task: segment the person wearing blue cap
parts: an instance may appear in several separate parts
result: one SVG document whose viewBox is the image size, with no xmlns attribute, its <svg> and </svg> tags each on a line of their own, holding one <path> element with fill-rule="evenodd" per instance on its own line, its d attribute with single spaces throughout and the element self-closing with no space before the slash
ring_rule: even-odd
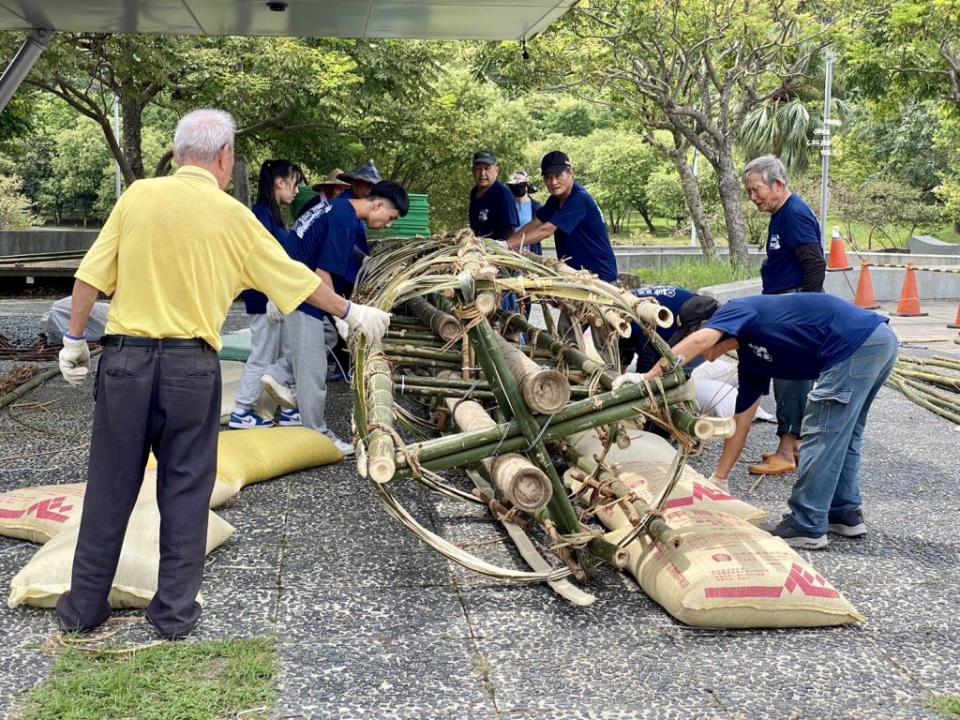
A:
<svg viewBox="0 0 960 720">
<path fill-rule="evenodd" d="M 739 350 L 739 388 L 735 411 L 735 434 L 726 441 L 712 480 L 724 482 L 742 452 L 761 396 L 768 393 L 772 379 L 804 380 L 817 382 L 806 398 L 806 410 L 802 421 L 799 472 L 788 503 L 790 511 L 770 532 L 794 547 L 813 550 L 828 546 L 827 532 L 847 537 L 865 536 L 859 476 L 863 436 L 870 406 L 895 365 L 899 343 L 886 318 L 826 293 L 800 293 L 781 295 L 759 295 L 732 300 L 715 311 L 699 307 L 700 322 L 684 323 L 672 349 L 681 365 L 702 354 L 711 361 L 732 350 Z M 613 382 L 614 391 L 625 383 L 649 381 L 664 375 L 662 363 L 645 374 L 623 374 Z M 699 316 L 696 308 L 685 306 L 680 315 Z M 698 297 L 687 302 L 698 304 L 706 302 Z"/>
</svg>

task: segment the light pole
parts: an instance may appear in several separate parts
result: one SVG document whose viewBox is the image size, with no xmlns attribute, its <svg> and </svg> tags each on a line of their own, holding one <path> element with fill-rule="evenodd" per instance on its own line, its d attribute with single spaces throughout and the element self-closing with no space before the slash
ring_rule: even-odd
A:
<svg viewBox="0 0 960 720">
<path fill-rule="evenodd" d="M 840 121 L 831 119 L 833 68 L 835 54 L 831 47 L 826 49 L 825 56 L 826 61 L 823 118 L 823 127 L 814 131 L 817 135 L 821 136 L 820 140 L 814 140 L 812 144 L 821 146 L 822 165 L 821 182 L 821 192 L 820 223 L 822 235 L 822 243 L 824 248 L 828 248 L 829 236 L 827 222 L 829 203 L 829 171 L 832 142 L 832 128 L 840 125 Z"/>
<path fill-rule="evenodd" d="M 118 148 L 120 146 L 120 125 L 119 102 L 119 96 L 115 94 L 113 103 L 114 119 L 114 133 Z M 122 175 L 119 162 L 115 160 L 115 175 L 116 199 L 119 200 L 122 190 Z"/>
</svg>

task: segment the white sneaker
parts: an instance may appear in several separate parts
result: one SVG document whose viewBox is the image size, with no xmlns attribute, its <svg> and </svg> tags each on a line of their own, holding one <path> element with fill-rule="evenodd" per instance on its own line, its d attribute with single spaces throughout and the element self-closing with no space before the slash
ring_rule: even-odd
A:
<svg viewBox="0 0 960 720">
<path fill-rule="evenodd" d="M 282 384 L 270 375 L 265 374 L 260 377 L 260 384 L 263 391 L 281 407 L 292 410 L 297 408 L 296 400 L 290 388 Z"/>
<path fill-rule="evenodd" d="M 333 443 L 338 450 L 345 456 L 350 456 L 354 454 L 354 448 L 353 444 L 342 440 L 331 431 L 327 431 L 325 434 Z"/>
</svg>

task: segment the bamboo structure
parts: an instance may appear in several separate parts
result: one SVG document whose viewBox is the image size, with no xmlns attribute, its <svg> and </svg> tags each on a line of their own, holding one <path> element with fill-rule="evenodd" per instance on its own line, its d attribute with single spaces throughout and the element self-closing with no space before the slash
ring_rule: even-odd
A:
<svg viewBox="0 0 960 720">
<path fill-rule="evenodd" d="M 561 469 L 568 464 L 580 468 L 584 483 L 597 483 L 607 501 L 622 502 L 634 525 L 633 538 L 644 532 L 658 542 L 678 542 L 658 510 L 632 500 L 626 488 L 591 460 L 571 456 L 565 437 L 602 426 L 611 444 L 630 442 L 619 426 L 652 423 L 667 429 L 681 447 L 688 449 L 731 432 L 728 422 L 699 416 L 694 389 L 656 330 L 674 321 L 669 310 L 557 261 L 513 252 L 465 232 L 411 243 L 387 240 L 377 242 L 358 279 L 355 300 L 391 312 L 391 328 L 380 344 L 372 345 L 361 337 L 350 338 L 354 361 L 354 421 L 360 474 L 366 476 L 390 515 L 440 553 L 466 567 L 507 582 L 544 582 L 577 606 L 594 600 L 563 578 L 587 579 L 597 560 L 621 569 L 626 557 L 623 546 L 605 541 L 600 530 L 582 523 L 570 488 L 564 486 Z M 505 526 L 533 571 L 492 566 L 431 532 L 405 509 L 392 489 L 400 482 L 418 482 L 430 491 L 487 507 L 494 518 Z M 618 367 L 608 367 L 583 340 L 587 326 L 613 339 L 643 331 L 662 357 L 666 373 L 656 381 L 611 388 Z M 525 300 L 542 321 L 498 309 L 507 292 Z M 469 493 L 443 472 L 463 468 L 475 487 Z M 557 336 L 559 327 L 571 328 L 570 343 Z M 532 549 L 538 544 L 549 561 Z"/>
<path fill-rule="evenodd" d="M 960 361 L 948 357 L 936 356 L 929 358 L 915 358 L 903 356 L 896 363 L 886 383 L 890 387 L 898 390 L 914 403 L 955 424 L 960 426 Z"/>
</svg>

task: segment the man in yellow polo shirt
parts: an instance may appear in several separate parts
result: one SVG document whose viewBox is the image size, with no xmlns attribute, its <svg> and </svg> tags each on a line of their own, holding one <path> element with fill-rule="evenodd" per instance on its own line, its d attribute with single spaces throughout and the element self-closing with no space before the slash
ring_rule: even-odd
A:
<svg viewBox="0 0 960 720">
<path fill-rule="evenodd" d="M 283 313 L 291 313 L 304 301 L 346 320 L 351 329 L 379 341 L 389 325 L 389 315 L 379 309 L 348 303 L 301 263 L 292 261 L 247 208 L 222 191 L 232 178 L 235 123 L 229 114 L 216 110 L 195 110 L 177 124 L 173 149 L 179 169 L 173 176 L 137 181 L 126 190 L 76 272 L 71 320 L 59 361 L 64 378 L 72 384 L 84 383 L 91 360 L 83 333 L 98 292 L 113 296 L 94 386 L 95 409 L 86 492 L 70 588 L 56 603 L 60 625 L 66 631 L 87 631 L 100 625 L 112 612 L 107 600 L 119 558 L 127 523 L 140 489 L 148 452 L 158 457 L 157 496 L 161 516 L 158 590 L 146 610 L 146 617 L 165 639 L 185 638 L 195 627 L 202 611 L 196 600 L 202 581 L 209 499 L 215 481 L 221 386 L 218 357 L 220 329 L 232 302 L 244 288 L 264 291 Z"/>
</svg>

